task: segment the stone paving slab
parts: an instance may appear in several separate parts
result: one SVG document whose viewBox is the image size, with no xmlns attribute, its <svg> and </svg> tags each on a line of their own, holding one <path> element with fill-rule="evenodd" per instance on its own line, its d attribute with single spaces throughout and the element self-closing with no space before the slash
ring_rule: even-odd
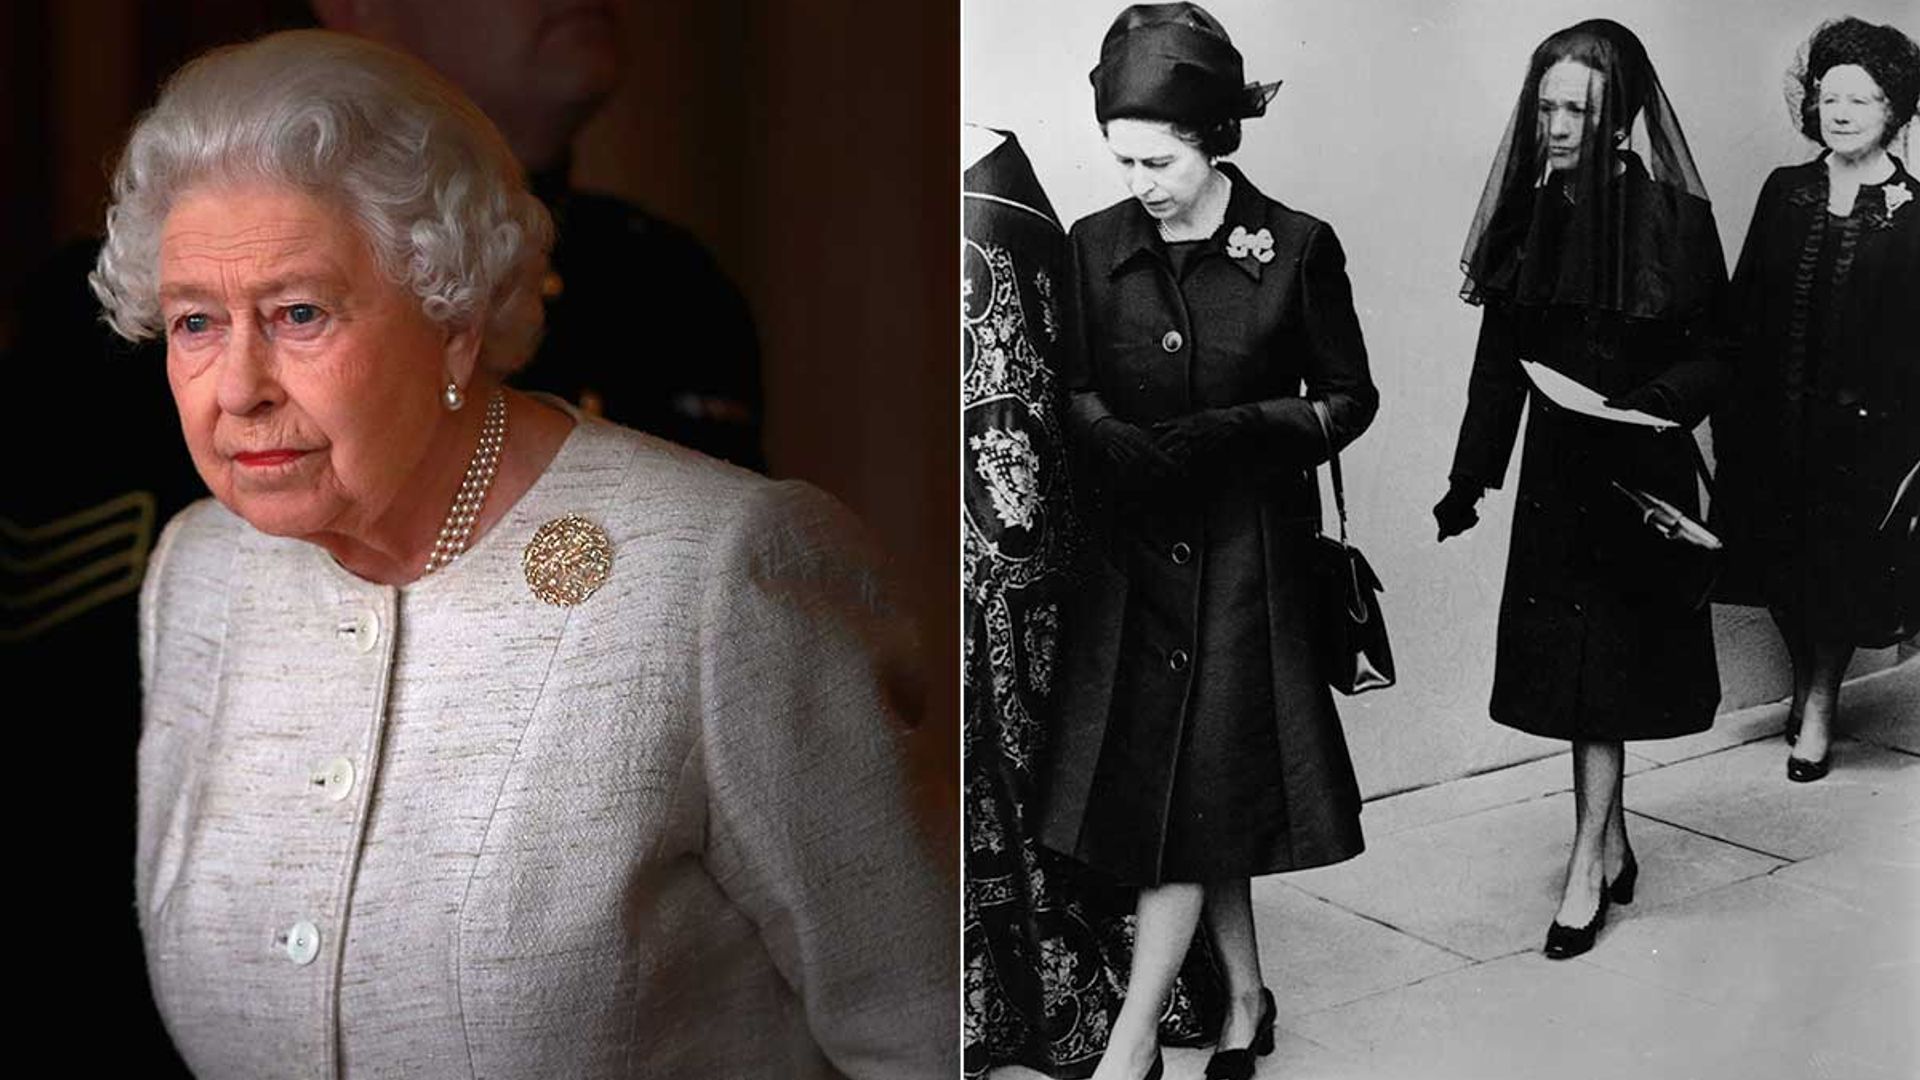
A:
<svg viewBox="0 0 1920 1080">
<path fill-rule="evenodd" d="M 1528 952 L 1481 964 L 1297 1020 L 1294 1025 L 1302 1034 L 1379 1070 L 1381 1075 L 1447 1080 L 1597 1080 L 1716 1077 L 1743 1080 L 1806 1080 L 1781 1059 L 1786 1034 L 1774 1030 L 1768 1020 L 1715 1006 L 1576 961 L 1556 962 Z"/>
<path fill-rule="evenodd" d="M 1263 973 L 1275 996 L 1277 1012 L 1283 1025 L 1292 1017 L 1341 1004 L 1471 964 L 1471 959 L 1435 946 L 1286 885 L 1278 876 L 1255 881 L 1254 913 Z"/>
<path fill-rule="evenodd" d="M 1788 748 L 1779 740 L 1763 740 L 1631 777 L 1625 784 L 1626 804 L 1632 811 L 1794 862 L 1842 848 L 1856 838 L 1920 820 L 1920 757 L 1867 742 L 1842 740 L 1835 744 L 1832 771 L 1821 781 L 1804 784 L 1788 782 L 1784 772 Z"/>
<path fill-rule="evenodd" d="M 1285 876 L 1287 884 L 1451 951 L 1482 961 L 1539 947 L 1558 901 L 1573 824 L 1572 795 L 1567 794 L 1531 800 L 1393 834 L 1372 842 L 1369 851 L 1351 862 Z M 1783 862 L 1688 831 L 1630 815 L 1628 831 L 1643 869 L 1648 903 L 1658 903 L 1766 873 Z M 1628 806 L 1635 806 L 1629 780 Z"/>
</svg>

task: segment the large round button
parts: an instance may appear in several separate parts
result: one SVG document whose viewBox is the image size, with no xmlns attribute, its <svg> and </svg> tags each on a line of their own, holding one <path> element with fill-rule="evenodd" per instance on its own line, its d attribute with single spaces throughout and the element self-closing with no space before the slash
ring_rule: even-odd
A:
<svg viewBox="0 0 1920 1080">
<path fill-rule="evenodd" d="M 311 963 L 318 955 L 320 944 L 320 934 L 318 928 L 310 922 L 302 921 L 293 925 L 284 935 L 284 949 L 289 959 L 297 965 L 304 966 Z"/>
<path fill-rule="evenodd" d="M 1170 551 L 1171 560 L 1177 565 L 1186 565 L 1192 558 L 1192 548 L 1185 542 L 1175 542 Z"/>
<path fill-rule="evenodd" d="M 1185 649 L 1176 648 L 1169 653 L 1168 662 L 1170 669 L 1175 672 L 1183 672 L 1188 668 L 1191 658 Z"/>
<path fill-rule="evenodd" d="M 1169 353 L 1174 353 L 1179 351 L 1183 344 L 1183 336 L 1176 330 L 1169 330 L 1163 337 L 1161 343 L 1164 350 Z"/>
<path fill-rule="evenodd" d="M 350 760 L 344 757 L 335 757 L 322 764 L 314 773 L 312 779 L 315 786 L 319 787 L 330 801 L 343 801 L 351 791 L 355 776 L 355 770 Z"/>
<path fill-rule="evenodd" d="M 340 639 L 362 654 L 371 652 L 377 644 L 379 632 L 379 620 L 377 614 L 368 607 L 354 606 L 343 612 L 338 628 Z"/>
</svg>

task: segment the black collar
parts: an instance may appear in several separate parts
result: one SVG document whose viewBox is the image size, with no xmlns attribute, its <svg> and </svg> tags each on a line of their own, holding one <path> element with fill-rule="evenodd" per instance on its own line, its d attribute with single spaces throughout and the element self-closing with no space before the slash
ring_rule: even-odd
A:
<svg viewBox="0 0 1920 1080">
<path fill-rule="evenodd" d="M 1805 178 L 1788 192 L 1788 200 L 1790 204 L 1806 207 L 1825 207 L 1829 195 L 1830 175 L 1825 163 L 1832 151 L 1823 149 L 1818 157 L 1802 166 L 1806 171 Z M 1898 156 L 1889 152 L 1888 156 L 1893 165 L 1893 170 L 1883 181 L 1860 184 L 1861 190 L 1880 190 L 1882 194 L 1887 186 L 1900 185 L 1912 189 L 1914 179 Z"/>
</svg>

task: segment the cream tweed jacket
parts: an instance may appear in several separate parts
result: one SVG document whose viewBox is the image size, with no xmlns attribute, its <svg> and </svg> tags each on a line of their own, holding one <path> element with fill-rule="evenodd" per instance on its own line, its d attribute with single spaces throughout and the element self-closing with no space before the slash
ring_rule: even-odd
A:
<svg viewBox="0 0 1920 1080">
<path fill-rule="evenodd" d="M 625 429 L 582 420 L 545 474 L 497 526 L 448 569 L 403 588 L 372 585 L 341 570 L 318 546 L 262 535 L 209 499 L 179 514 L 156 547 L 140 602 L 145 713 L 140 748 L 136 894 L 152 988 L 175 1044 L 200 1077 L 951 1077 L 957 1074 L 956 903 L 907 807 L 898 714 L 887 691 L 903 655 L 872 566 L 844 509 L 804 484 L 774 483 Z M 570 512 L 587 517 L 612 539 L 612 574 L 596 594 L 572 609 L 543 603 L 526 584 L 520 553 L 539 524 Z"/>
</svg>

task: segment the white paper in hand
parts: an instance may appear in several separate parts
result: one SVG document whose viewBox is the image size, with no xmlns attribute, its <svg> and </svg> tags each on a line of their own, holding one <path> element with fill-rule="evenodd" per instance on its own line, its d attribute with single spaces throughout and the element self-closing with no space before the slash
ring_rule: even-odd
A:
<svg viewBox="0 0 1920 1080">
<path fill-rule="evenodd" d="M 1637 410 L 1615 408 L 1606 404 L 1603 395 L 1583 384 L 1545 365 L 1529 360 L 1520 360 L 1523 370 L 1541 393 L 1557 405 L 1570 411 L 1596 418 L 1658 429 L 1679 427 L 1677 423 Z"/>
</svg>

